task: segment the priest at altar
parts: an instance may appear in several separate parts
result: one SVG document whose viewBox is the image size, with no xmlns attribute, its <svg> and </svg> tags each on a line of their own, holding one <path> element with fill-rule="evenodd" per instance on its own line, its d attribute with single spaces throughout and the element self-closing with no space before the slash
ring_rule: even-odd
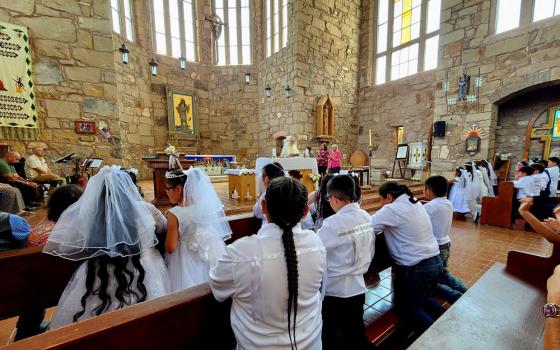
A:
<svg viewBox="0 0 560 350">
<path fill-rule="evenodd" d="M 297 157 L 301 154 L 299 154 L 299 150 L 297 146 L 297 141 L 295 137 L 293 136 L 288 136 L 284 141 L 283 147 L 281 153 L 281 157 Z"/>
</svg>

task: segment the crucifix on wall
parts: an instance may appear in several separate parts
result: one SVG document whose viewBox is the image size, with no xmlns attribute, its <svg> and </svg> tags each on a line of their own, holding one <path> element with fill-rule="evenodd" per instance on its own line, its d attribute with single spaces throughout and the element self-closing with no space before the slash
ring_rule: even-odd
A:
<svg viewBox="0 0 560 350">
<path fill-rule="evenodd" d="M 331 100 L 329 95 L 323 95 L 319 100 L 316 106 L 316 111 L 317 127 L 316 131 L 317 135 L 316 139 L 319 141 L 331 141 L 335 139 L 334 132 L 334 107 Z"/>
</svg>

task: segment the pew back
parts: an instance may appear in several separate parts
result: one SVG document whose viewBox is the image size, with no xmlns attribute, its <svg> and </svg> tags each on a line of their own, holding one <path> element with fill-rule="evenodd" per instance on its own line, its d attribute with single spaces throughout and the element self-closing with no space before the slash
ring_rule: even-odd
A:
<svg viewBox="0 0 560 350">
<path fill-rule="evenodd" d="M 515 190 L 512 182 L 508 181 L 504 181 L 499 183 L 498 193 L 497 197 L 482 197 L 482 208 L 480 220 L 480 224 L 507 228 L 511 228 L 513 209 L 513 205 Z"/>
</svg>

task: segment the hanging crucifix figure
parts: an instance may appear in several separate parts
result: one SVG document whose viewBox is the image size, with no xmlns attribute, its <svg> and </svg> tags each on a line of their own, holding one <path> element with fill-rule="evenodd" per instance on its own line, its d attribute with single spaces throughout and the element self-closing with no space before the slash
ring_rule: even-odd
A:
<svg viewBox="0 0 560 350">
<path fill-rule="evenodd" d="M 218 58 L 219 53 L 218 48 L 218 40 L 221 36 L 224 25 L 225 25 L 222 20 L 218 15 L 214 14 L 209 16 L 205 16 L 204 19 L 205 21 L 210 23 L 212 33 L 214 41 L 214 49 L 216 53 L 216 61 L 219 61 L 219 56 Z"/>
<path fill-rule="evenodd" d="M 461 100 L 465 100 L 467 95 L 469 94 L 470 82 L 470 75 L 465 72 L 459 78 L 459 83 L 458 81 L 459 88 L 458 99 Z"/>
</svg>

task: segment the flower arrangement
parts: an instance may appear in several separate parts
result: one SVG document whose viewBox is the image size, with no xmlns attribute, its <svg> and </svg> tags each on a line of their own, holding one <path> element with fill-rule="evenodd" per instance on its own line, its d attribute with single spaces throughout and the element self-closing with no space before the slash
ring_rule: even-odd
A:
<svg viewBox="0 0 560 350">
<path fill-rule="evenodd" d="M 391 177 L 392 174 L 391 171 L 388 170 L 383 173 L 384 178 L 388 178 Z"/>
<path fill-rule="evenodd" d="M 310 179 L 314 182 L 316 182 L 320 180 L 321 176 L 320 174 L 314 174 L 312 173 L 308 175 Z"/>
<path fill-rule="evenodd" d="M 183 169 L 179 160 L 179 156 L 180 154 L 173 145 L 168 145 L 168 146 L 164 151 L 164 152 L 169 158 L 169 169 L 173 169 L 176 167 L 180 168 L 182 171 Z"/>
<path fill-rule="evenodd" d="M 496 152 L 495 154 L 496 158 L 498 158 L 503 161 L 507 161 L 509 159 L 513 156 L 512 153 L 505 153 Z"/>
</svg>

